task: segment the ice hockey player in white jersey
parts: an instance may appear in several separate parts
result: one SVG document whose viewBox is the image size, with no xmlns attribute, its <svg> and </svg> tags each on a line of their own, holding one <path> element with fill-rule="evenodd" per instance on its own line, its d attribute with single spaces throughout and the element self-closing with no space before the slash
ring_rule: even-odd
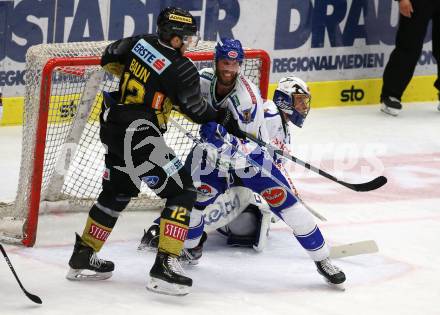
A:
<svg viewBox="0 0 440 315">
<path fill-rule="evenodd" d="M 320 231 L 311 215 L 294 194 L 291 180 L 286 174 L 281 165 L 254 143 L 240 139 L 240 130 L 256 136 L 265 142 L 269 141 L 268 134 L 264 118 L 263 102 L 256 87 L 238 72 L 244 53 L 238 40 L 223 40 L 216 47 L 215 69 L 205 69 L 201 71 L 201 92 L 218 109 L 227 108 L 235 124 L 226 123 L 226 128 L 215 123 L 210 123 L 203 125 L 200 132 L 202 139 L 218 148 L 221 158 L 210 158 L 209 152 L 201 164 L 197 159 L 192 159 L 192 169 L 193 179 L 200 193 L 191 215 L 190 228 L 185 246 L 187 254 L 203 245 L 205 218 L 202 211 L 215 201 L 217 197 L 234 188 L 245 187 L 264 198 L 272 212 L 291 227 L 298 241 L 315 262 L 319 273 L 330 283 L 340 286 L 345 280 L 345 274 L 332 264 L 329 259 L 329 250 Z M 283 120 L 303 124 L 296 108 L 303 107 L 301 114 L 303 120 L 308 111 L 307 98 L 298 94 L 308 94 L 307 88 L 298 84 L 299 81 L 291 81 L 293 91 L 282 88 L 282 81 L 274 96 L 276 105 L 280 110 L 281 127 L 284 131 L 284 139 L 279 139 L 279 143 L 285 145 L 288 132 Z M 263 168 L 269 166 L 269 176 L 254 166 L 248 166 L 249 158 Z M 244 168 L 237 167 L 237 160 L 243 160 L 243 154 L 237 154 L 237 150 L 245 153 L 249 157 L 244 160 Z M 216 168 L 208 173 L 204 172 L 203 167 L 214 161 Z"/>
</svg>

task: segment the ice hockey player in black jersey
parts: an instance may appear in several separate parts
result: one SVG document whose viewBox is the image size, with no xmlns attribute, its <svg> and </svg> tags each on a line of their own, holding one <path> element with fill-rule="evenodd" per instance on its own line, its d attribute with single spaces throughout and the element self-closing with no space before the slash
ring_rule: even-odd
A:
<svg viewBox="0 0 440 315">
<path fill-rule="evenodd" d="M 105 160 L 105 169 L 102 181 L 102 190 L 90 211 L 82 236 L 77 235 L 73 253 L 69 262 L 70 270 L 66 277 L 70 280 L 108 279 L 114 269 L 114 263 L 96 257 L 96 253 L 100 250 L 110 234 L 121 212 L 128 204 L 131 198 L 137 196 L 142 181 L 160 197 L 168 199 L 160 217 L 159 248 L 154 265 L 151 269 L 147 289 L 157 292 L 174 295 L 187 295 L 192 284 L 192 280 L 184 275 L 177 258 L 181 251 L 187 234 L 190 212 L 196 197 L 196 192 L 191 178 L 174 152 L 164 141 L 163 135 L 166 131 L 167 121 L 172 109 L 177 110 L 196 123 L 203 123 L 216 120 L 218 112 L 201 97 L 199 73 L 193 63 L 182 55 L 188 47 L 197 45 L 198 35 L 195 19 L 188 11 L 178 8 L 170 7 L 163 10 L 157 18 L 157 35 L 142 35 L 121 39 L 109 45 L 105 50 L 101 60 L 101 65 L 106 71 L 120 78 L 119 88 L 116 92 L 105 93 L 100 116 L 100 138 L 106 149 Z"/>
</svg>

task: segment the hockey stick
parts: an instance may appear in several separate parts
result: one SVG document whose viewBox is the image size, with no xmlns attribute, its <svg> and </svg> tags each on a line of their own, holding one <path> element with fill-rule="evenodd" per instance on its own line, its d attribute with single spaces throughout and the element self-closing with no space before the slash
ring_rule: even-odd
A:
<svg viewBox="0 0 440 315">
<path fill-rule="evenodd" d="M 365 240 L 367 241 L 362 241 L 330 247 L 330 258 L 342 258 L 347 257 L 364 254 L 374 253 L 378 252 L 378 248 L 377 243 L 373 240 Z"/>
<path fill-rule="evenodd" d="M 7 256 L 6 252 L 1 244 L 0 245 L 0 250 L 2 253 L 9 267 L 18 283 L 20 287 L 28 298 L 34 302 L 38 304 L 42 304 L 42 300 L 37 296 L 30 293 L 24 288 L 15 271 L 10 261 L 8 256 Z"/>
<path fill-rule="evenodd" d="M 276 154 L 284 157 L 324 177 L 340 184 L 350 189 L 358 192 L 362 192 L 369 191 L 377 189 L 381 187 L 387 183 L 387 178 L 383 176 L 380 176 L 368 182 L 356 184 L 348 183 L 338 179 L 332 175 L 296 157 L 291 155 L 284 151 L 277 148 L 272 145 L 265 142 L 247 133 L 243 132 L 246 137 L 260 145 L 272 151 Z"/>
<path fill-rule="evenodd" d="M 264 175 L 269 177 L 276 183 L 287 191 L 294 196 L 297 197 L 297 195 L 293 192 L 291 188 L 288 187 L 278 179 L 270 174 L 265 168 L 253 160 L 247 155 L 237 149 L 236 152 L 246 159 L 250 164 L 260 170 Z M 195 143 L 202 146 L 206 144 L 201 141 L 187 130 L 171 117 L 168 117 L 169 121 L 178 129 Z M 310 207 L 305 205 L 299 198 L 297 198 L 306 208 L 310 213 L 322 221 L 326 221 L 326 218 L 314 210 Z M 233 146 L 230 142 L 224 142 L 231 146 Z M 216 150 L 215 146 L 211 145 L 215 148 Z"/>
<path fill-rule="evenodd" d="M 322 221 L 327 221 L 327 219 L 322 215 L 311 207 L 311 206 L 304 202 L 302 198 L 297 194 L 296 197 L 304 206 L 304 207 L 316 217 Z"/>
</svg>

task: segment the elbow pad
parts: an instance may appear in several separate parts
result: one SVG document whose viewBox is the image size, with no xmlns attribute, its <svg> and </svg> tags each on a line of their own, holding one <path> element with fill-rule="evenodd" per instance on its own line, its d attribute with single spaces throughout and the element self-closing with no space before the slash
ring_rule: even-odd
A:
<svg viewBox="0 0 440 315">
<path fill-rule="evenodd" d="M 103 67 L 109 63 L 116 63 L 118 62 L 122 64 L 121 59 L 123 59 L 130 50 L 132 45 L 135 43 L 138 38 L 131 37 L 125 38 L 114 42 L 107 46 L 105 50 L 101 59 L 101 66 Z"/>
<path fill-rule="evenodd" d="M 203 123 L 216 120 L 217 116 L 217 111 L 202 97 L 200 89 L 200 79 L 196 67 L 188 60 L 177 67 L 178 75 L 181 85 L 177 93 L 177 98 L 180 105 L 180 110 L 196 123 Z"/>
</svg>

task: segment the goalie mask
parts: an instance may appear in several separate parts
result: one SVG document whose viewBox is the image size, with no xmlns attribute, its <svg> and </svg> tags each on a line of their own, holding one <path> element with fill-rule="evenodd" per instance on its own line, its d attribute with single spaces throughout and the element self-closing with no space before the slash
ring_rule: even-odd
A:
<svg viewBox="0 0 440 315">
<path fill-rule="evenodd" d="M 301 128 L 310 109 L 311 94 L 310 93 L 307 84 L 302 80 L 293 76 L 285 77 L 279 81 L 277 89 L 275 90 L 273 100 L 279 110 L 283 112 L 285 115 L 292 123 Z"/>
<path fill-rule="evenodd" d="M 182 40 L 184 45 L 186 45 L 191 48 L 196 47 L 198 42 L 200 38 L 197 29 L 197 25 L 195 20 L 193 16 L 186 10 L 180 8 L 172 7 L 168 7 L 163 10 L 160 13 L 157 20 L 157 32 L 160 39 L 168 43 L 174 36 L 179 36 Z"/>
</svg>

